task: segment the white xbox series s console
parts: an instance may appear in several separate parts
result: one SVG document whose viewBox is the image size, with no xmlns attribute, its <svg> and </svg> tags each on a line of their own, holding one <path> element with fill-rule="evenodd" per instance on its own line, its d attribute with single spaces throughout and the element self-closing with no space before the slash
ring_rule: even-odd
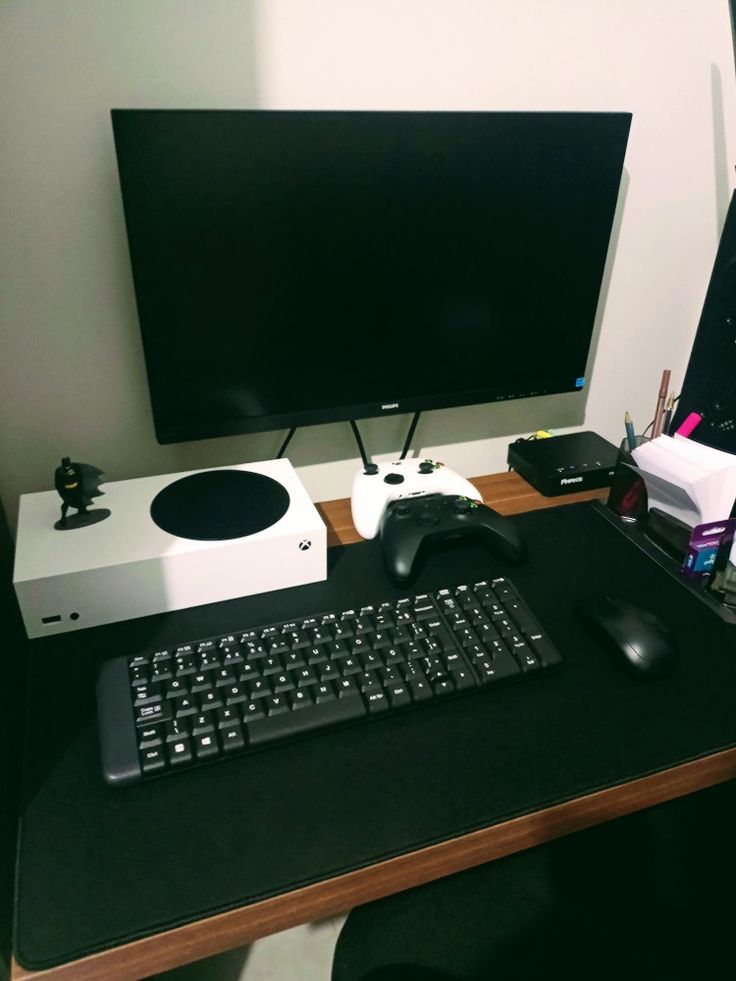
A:
<svg viewBox="0 0 736 981">
<path fill-rule="evenodd" d="M 288 459 L 281 459 L 226 468 L 104 483 L 104 501 L 110 517 L 88 526 L 59 530 L 53 527 L 59 516 L 61 498 L 53 491 L 21 496 L 14 575 L 15 588 L 29 638 L 33 638 L 325 580 L 327 573 L 325 525 Z"/>
<path fill-rule="evenodd" d="M 378 535 L 381 519 L 388 504 L 397 500 L 436 494 L 464 496 L 482 502 L 482 495 L 473 484 L 441 463 L 426 459 L 406 459 L 382 464 L 368 463 L 354 478 L 351 499 L 352 522 L 363 539 L 373 539 Z"/>
</svg>

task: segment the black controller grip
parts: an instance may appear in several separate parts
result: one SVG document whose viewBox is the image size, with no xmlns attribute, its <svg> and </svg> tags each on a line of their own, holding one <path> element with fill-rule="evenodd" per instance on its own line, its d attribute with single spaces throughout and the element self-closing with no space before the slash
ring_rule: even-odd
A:
<svg viewBox="0 0 736 981">
<path fill-rule="evenodd" d="M 380 532 L 385 566 L 390 577 L 400 583 L 410 580 L 415 572 L 420 553 L 429 545 L 453 538 L 478 539 L 492 552 L 507 562 L 517 564 L 526 557 L 526 548 L 513 522 L 485 505 L 458 495 L 432 495 L 407 501 L 396 501 L 388 506 L 382 518 Z"/>
</svg>

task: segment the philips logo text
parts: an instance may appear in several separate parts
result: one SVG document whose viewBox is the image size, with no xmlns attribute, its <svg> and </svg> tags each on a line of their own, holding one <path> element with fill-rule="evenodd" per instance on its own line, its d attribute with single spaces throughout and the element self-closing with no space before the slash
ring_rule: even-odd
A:
<svg viewBox="0 0 736 981">
<path fill-rule="evenodd" d="M 391 403 L 386 403 L 381 405 L 381 410 L 388 410 L 395 409 L 399 407 L 399 402 L 393 402 Z"/>
<path fill-rule="evenodd" d="M 562 478 L 560 482 L 561 485 L 565 485 L 569 484 L 578 483 L 584 481 L 582 476 L 571 478 Z"/>
</svg>

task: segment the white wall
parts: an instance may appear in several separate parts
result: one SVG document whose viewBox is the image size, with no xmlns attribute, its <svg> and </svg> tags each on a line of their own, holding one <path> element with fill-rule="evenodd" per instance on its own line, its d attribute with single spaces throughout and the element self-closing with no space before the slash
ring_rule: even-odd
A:
<svg viewBox="0 0 736 981">
<path fill-rule="evenodd" d="M 736 150 L 736 100 L 728 0 L 362 0 L 5 0 L 0 7 L 0 491 L 12 522 L 19 493 L 48 488 L 62 453 L 100 465 L 111 479 L 265 458 L 277 452 L 283 432 L 162 447 L 154 439 L 136 318 L 109 119 L 112 106 L 535 109 L 612 109 L 633 111 L 625 191 L 615 230 L 616 248 L 609 261 L 587 393 L 426 414 L 417 432 L 417 446 L 469 476 L 504 469 L 507 442 L 542 426 L 593 429 L 618 442 L 625 408 L 642 427 L 650 420 L 662 367 L 672 368 L 674 388 L 682 380 L 731 190 Z M 315 499 L 347 496 L 358 455 L 346 423 L 300 430 L 289 451 Z M 369 421 L 362 426 L 369 451 L 377 456 L 400 447 L 407 417 Z"/>
</svg>

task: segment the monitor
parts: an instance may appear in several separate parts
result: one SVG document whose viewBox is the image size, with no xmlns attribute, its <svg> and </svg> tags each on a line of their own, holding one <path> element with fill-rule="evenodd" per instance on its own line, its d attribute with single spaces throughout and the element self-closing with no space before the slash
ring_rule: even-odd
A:
<svg viewBox="0 0 736 981">
<path fill-rule="evenodd" d="M 573 391 L 582 389 L 632 116 L 622 112 L 151 110 L 116 109 L 112 120 L 134 283 L 156 435 L 164 443 Z"/>
</svg>

